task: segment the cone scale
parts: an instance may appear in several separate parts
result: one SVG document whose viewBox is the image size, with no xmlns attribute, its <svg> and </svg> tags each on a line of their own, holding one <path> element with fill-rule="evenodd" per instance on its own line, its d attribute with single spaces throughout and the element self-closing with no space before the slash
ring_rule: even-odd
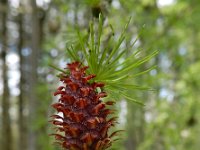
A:
<svg viewBox="0 0 200 150">
<path fill-rule="evenodd" d="M 51 106 L 55 108 L 58 113 L 60 112 L 64 115 L 51 115 L 52 120 L 51 121 L 56 127 L 56 133 L 52 134 L 56 139 L 58 144 L 62 147 L 67 150 L 104 150 L 111 146 L 113 141 L 112 138 L 116 132 L 109 135 L 108 132 L 111 126 L 114 126 L 116 122 L 116 117 L 108 117 L 114 112 L 107 106 L 115 104 L 111 101 L 105 102 L 102 101 L 102 98 L 107 96 L 107 93 L 103 91 L 104 83 L 92 82 L 94 77 L 95 79 L 95 75 L 86 75 L 87 66 L 82 67 L 80 62 L 75 62 L 68 64 L 66 69 L 70 72 L 68 75 L 63 73 L 60 76 L 60 80 L 63 84 L 63 86 L 60 86 L 54 94 L 54 96 L 59 95 L 59 101 Z M 98 87 L 101 90 L 97 90 Z"/>
</svg>

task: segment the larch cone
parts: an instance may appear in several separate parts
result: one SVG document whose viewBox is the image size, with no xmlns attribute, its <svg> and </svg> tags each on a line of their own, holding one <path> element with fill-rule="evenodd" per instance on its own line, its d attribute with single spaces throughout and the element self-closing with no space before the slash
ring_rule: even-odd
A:
<svg viewBox="0 0 200 150">
<path fill-rule="evenodd" d="M 107 106 L 115 103 L 112 101 L 103 102 L 102 98 L 107 96 L 107 93 L 103 91 L 104 84 L 97 82 L 93 82 L 92 78 L 95 78 L 95 75 L 86 75 L 87 66 L 81 67 L 81 62 L 74 62 L 67 65 L 67 69 L 70 71 L 69 75 L 62 73 L 59 80 L 63 82 L 63 86 L 60 86 L 54 94 L 54 96 L 60 95 L 59 101 L 51 106 L 59 112 L 62 112 L 62 116 L 57 114 L 51 116 L 52 118 L 51 122 L 56 126 L 56 133 L 52 134 L 57 141 L 56 143 L 60 144 L 64 149 L 69 150 L 104 150 L 111 146 L 113 141 L 112 138 L 118 132 L 116 131 L 109 135 L 108 131 L 110 127 L 115 125 L 116 121 L 116 117 L 109 117 L 110 114 L 113 114 L 113 110 Z M 98 87 L 101 90 L 97 90 Z"/>
</svg>

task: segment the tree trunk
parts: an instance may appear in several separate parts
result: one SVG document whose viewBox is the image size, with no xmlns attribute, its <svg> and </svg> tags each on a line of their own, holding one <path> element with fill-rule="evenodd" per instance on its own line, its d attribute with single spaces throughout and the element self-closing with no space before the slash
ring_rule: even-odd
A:
<svg viewBox="0 0 200 150">
<path fill-rule="evenodd" d="M 12 139 L 11 126 L 11 122 L 9 113 L 10 103 L 10 97 L 8 83 L 8 70 L 6 62 L 7 48 L 7 28 L 6 24 L 7 20 L 7 13 L 5 10 L 2 14 L 2 51 L 1 57 L 2 57 L 2 71 L 3 84 L 2 109 L 2 134 L 0 135 L 3 135 L 2 140 L 2 147 L 0 147 L 4 150 L 11 150 L 12 148 Z M 6 7 L 7 5 L 7 0 L 1 0 L 1 5 L 2 5 Z"/>
<path fill-rule="evenodd" d="M 38 9 L 36 4 L 36 0 L 31 0 L 32 12 L 32 46 L 31 44 L 32 51 L 30 61 L 31 68 L 30 73 L 29 83 L 30 87 L 29 102 L 29 122 L 32 126 L 37 120 L 36 116 L 38 104 L 37 92 L 36 89 L 38 81 L 37 78 L 37 73 L 38 61 L 40 45 L 40 29 L 38 15 Z M 36 129 L 30 128 L 29 141 L 29 150 L 36 150 L 37 131 L 34 130 Z"/>
<path fill-rule="evenodd" d="M 19 67 L 20 73 L 20 78 L 19 87 L 20 91 L 19 98 L 19 111 L 18 109 L 19 117 L 19 136 L 18 142 L 19 144 L 19 150 L 27 150 L 27 128 L 24 113 L 23 113 L 26 106 L 25 105 L 25 98 L 24 93 L 25 93 L 24 89 L 25 81 L 25 73 L 23 69 L 25 67 L 23 67 L 25 62 L 24 58 L 22 54 L 23 42 L 23 15 L 20 11 L 18 18 L 19 34 L 18 51 L 19 56 L 20 60 L 20 69 Z"/>
</svg>

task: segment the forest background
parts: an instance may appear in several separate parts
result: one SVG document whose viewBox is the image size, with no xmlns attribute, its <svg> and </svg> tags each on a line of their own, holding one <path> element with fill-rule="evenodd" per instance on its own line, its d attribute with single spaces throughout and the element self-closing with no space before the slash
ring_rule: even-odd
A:
<svg viewBox="0 0 200 150">
<path fill-rule="evenodd" d="M 132 19 L 127 29 L 125 41 L 122 43 L 121 48 L 127 48 L 127 51 L 141 50 L 144 56 L 158 49 L 159 54 L 143 65 L 133 71 L 133 75 L 137 70 L 141 71 L 155 65 L 158 66 L 142 75 L 135 77 L 134 83 L 144 86 L 148 86 L 154 89 L 154 91 L 145 91 L 137 90 L 133 91 L 132 95 L 145 104 L 144 107 L 138 105 L 125 99 L 117 100 L 117 107 L 119 119 L 119 125 L 115 128 L 125 129 L 124 133 L 120 135 L 121 139 L 113 145 L 112 149 L 121 150 L 198 150 L 200 146 L 200 115 L 200 104 L 199 100 L 200 94 L 200 53 L 199 49 L 200 45 L 200 5 L 199 0 L 0 0 L 0 104 L 0 149 L 5 150 L 58 150 L 59 148 L 53 145 L 53 139 L 47 135 L 52 133 L 52 127 L 48 124 L 49 116 L 54 112 L 50 106 L 54 99 L 52 95 L 58 84 L 57 71 L 51 68 L 48 64 L 54 64 L 62 68 L 69 62 L 66 51 L 73 44 L 78 49 L 80 49 L 76 32 L 77 27 L 83 35 L 87 34 L 90 22 L 98 18 L 99 13 L 102 13 L 104 17 L 104 45 L 107 45 L 106 40 L 113 36 L 116 40 L 131 15 Z M 137 39 L 133 48 L 130 48 L 131 43 Z"/>
</svg>

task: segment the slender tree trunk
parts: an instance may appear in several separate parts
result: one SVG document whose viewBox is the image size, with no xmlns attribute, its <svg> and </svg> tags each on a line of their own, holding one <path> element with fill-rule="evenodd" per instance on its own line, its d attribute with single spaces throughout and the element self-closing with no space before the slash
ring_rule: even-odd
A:
<svg viewBox="0 0 200 150">
<path fill-rule="evenodd" d="M 20 91 L 19 98 L 19 111 L 18 109 L 19 117 L 19 141 L 19 150 L 27 150 L 27 130 L 25 118 L 24 113 L 23 114 L 25 107 L 25 103 L 24 90 L 25 80 L 24 73 L 25 73 L 23 69 L 24 62 L 24 58 L 22 54 L 23 42 L 23 15 L 20 11 L 18 18 L 19 34 L 18 51 L 19 56 L 20 60 L 20 69 L 19 67 L 20 73 L 20 80 L 19 87 Z"/>
<path fill-rule="evenodd" d="M 5 10 L 2 15 L 2 52 L 1 56 L 2 58 L 2 67 L 3 73 L 2 71 L 3 83 L 4 87 L 3 85 L 2 108 L 3 106 L 2 115 L 2 134 L 0 135 L 3 135 L 2 140 L 2 150 L 11 150 L 12 148 L 12 139 L 11 126 L 11 122 L 9 113 L 10 103 L 10 97 L 8 83 L 8 70 L 6 62 L 7 48 L 7 28 L 6 24 L 7 20 L 7 13 Z M 2 6 L 7 7 L 7 0 L 1 0 L 1 5 L 4 5 Z"/>
<path fill-rule="evenodd" d="M 37 76 L 38 58 L 39 51 L 40 47 L 40 33 L 39 35 L 40 29 L 38 15 L 38 9 L 36 4 L 36 0 L 31 0 L 32 12 L 32 46 L 31 44 L 32 51 L 30 61 L 31 67 L 29 85 L 30 83 L 30 89 L 29 114 L 30 124 L 34 125 L 37 120 L 36 116 L 38 104 L 37 92 L 36 89 L 38 81 Z M 29 141 L 29 150 L 36 150 L 37 131 L 36 131 L 32 128 L 30 128 Z"/>
</svg>

